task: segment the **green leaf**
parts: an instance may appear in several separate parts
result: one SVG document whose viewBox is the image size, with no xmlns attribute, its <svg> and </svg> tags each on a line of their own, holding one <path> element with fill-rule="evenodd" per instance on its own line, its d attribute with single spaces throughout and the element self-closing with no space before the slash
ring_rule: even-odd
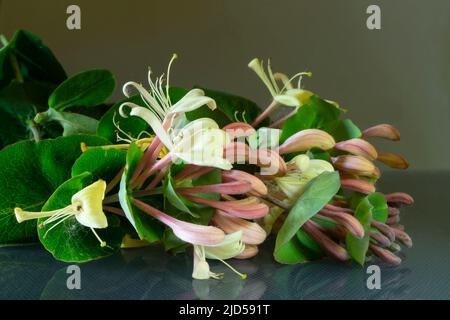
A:
<svg viewBox="0 0 450 320">
<path fill-rule="evenodd" d="M 98 120 L 84 115 L 75 113 L 58 111 L 52 108 L 50 108 L 45 112 L 40 113 L 35 116 L 34 121 L 39 124 L 43 124 L 47 122 L 57 122 L 63 129 L 63 136 L 67 136 L 77 134 L 95 134 L 98 124 Z"/>
<path fill-rule="evenodd" d="M 354 215 L 359 221 L 363 227 L 365 234 L 363 238 L 359 239 L 353 235 L 349 232 L 347 233 L 346 238 L 346 244 L 347 250 L 349 254 L 355 261 L 361 265 L 363 265 L 365 261 L 366 255 L 368 249 L 370 238 L 370 231 L 372 216 L 372 211 L 373 207 L 367 196 L 359 202 Z"/>
<path fill-rule="evenodd" d="M 184 202 L 188 200 L 183 200 L 183 199 L 175 190 L 175 188 L 173 184 L 173 179 L 171 175 L 171 172 L 169 171 L 166 176 L 164 180 L 163 188 L 165 199 L 166 199 L 176 208 L 182 211 L 191 215 L 193 214 Z"/>
<path fill-rule="evenodd" d="M 323 256 L 323 254 L 322 250 L 318 244 L 304 231 L 301 229 L 299 229 L 296 234 L 298 241 L 312 253 L 316 259 L 322 256 Z"/>
<path fill-rule="evenodd" d="M 72 177 L 77 176 L 85 172 L 89 172 L 97 179 L 102 179 L 108 182 L 112 180 L 125 165 L 127 151 L 123 150 L 98 148 L 92 148 L 84 152 L 75 162 L 72 168 Z"/>
<path fill-rule="evenodd" d="M 216 121 L 220 127 L 222 127 L 230 123 L 238 121 L 243 122 L 252 123 L 261 111 L 258 105 L 252 101 L 242 97 L 218 91 L 211 90 L 198 87 L 204 91 L 206 96 L 213 98 L 216 102 L 217 106 L 216 110 L 211 110 L 206 105 L 196 110 L 186 113 L 187 119 L 191 121 L 200 118 L 207 117 Z"/>
<path fill-rule="evenodd" d="M 340 187 L 340 182 L 338 172 L 324 172 L 317 177 L 311 180 L 307 185 L 303 193 L 298 199 L 290 211 L 283 225 L 279 231 L 276 240 L 274 255 L 278 262 L 281 258 L 279 255 L 280 250 L 293 238 L 304 223 L 311 218 L 321 209 L 327 204 L 338 191 Z"/>
<path fill-rule="evenodd" d="M 288 138 L 301 130 L 315 128 L 316 129 L 325 129 L 327 125 L 339 119 L 340 111 L 336 106 L 316 96 L 311 96 L 307 103 L 298 109 L 297 113 L 285 121 L 280 139 L 280 143 L 284 142 Z"/>
<path fill-rule="evenodd" d="M 51 82 L 57 84 L 63 81 L 67 78 L 66 74 L 63 68 L 51 51 L 37 36 L 30 32 L 22 30 L 18 30 L 9 43 L 10 53 L 15 55 L 21 68 L 20 70 L 26 79 L 32 79 Z"/>
<path fill-rule="evenodd" d="M 95 229 L 101 239 L 107 243 L 107 247 L 101 247 L 99 241 L 95 236 L 90 228 L 82 225 L 73 216 L 60 223 L 47 233 L 58 221 L 38 229 L 39 239 L 44 246 L 56 259 L 68 262 L 84 262 L 93 260 L 108 256 L 120 249 L 121 242 L 125 233 L 120 226 L 120 218 L 116 216 L 107 216 L 108 222 L 108 227 L 104 229 Z M 49 211 L 63 208 L 71 204 L 71 199 L 73 195 L 85 187 L 94 182 L 92 174 L 86 172 L 70 179 L 58 187 L 43 207 L 41 211 Z M 43 222 L 47 218 L 42 218 L 38 220 L 38 224 Z"/>
<path fill-rule="evenodd" d="M 139 162 L 143 155 L 143 151 L 135 144 L 130 144 L 130 146 L 127 155 L 125 170 L 120 183 L 119 198 L 121 206 L 124 211 L 126 216 L 137 232 L 140 238 L 152 242 L 160 240 L 163 234 L 164 228 L 159 222 L 132 204 L 132 191 L 128 189 L 128 185 L 135 168 Z"/>
<path fill-rule="evenodd" d="M 125 102 L 131 102 L 142 106 L 146 106 L 140 96 L 134 96 L 123 100 L 113 105 L 102 117 L 99 122 L 97 129 L 97 135 L 105 138 L 112 142 L 116 143 L 118 134 L 121 138 L 128 139 L 131 137 L 137 139 L 142 132 L 147 132 L 151 133 L 152 131 L 147 123 L 142 119 L 138 117 L 130 117 L 124 118 L 119 115 L 119 107 Z M 116 126 L 117 125 L 124 133 L 120 132 Z"/>
<path fill-rule="evenodd" d="M 327 124 L 324 128 L 324 130 L 334 137 L 335 141 L 338 142 L 355 138 L 360 138 L 362 135 L 362 133 L 358 127 L 349 119 L 343 120 L 336 120 Z"/>
<path fill-rule="evenodd" d="M 98 105 L 104 102 L 112 93 L 115 87 L 115 79 L 113 75 L 110 71 L 101 69 L 96 69 L 92 70 L 88 70 L 73 76 L 61 83 L 50 96 L 48 102 L 49 107 L 56 109 L 54 110 L 62 111 L 68 107 L 77 106 L 82 106 L 89 107 Z"/>
<path fill-rule="evenodd" d="M 39 211 L 50 195 L 65 181 L 70 177 L 70 170 L 74 162 L 81 155 L 80 142 L 93 146 L 105 144 L 109 142 L 98 137 L 83 135 L 64 137 L 53 140 L 44 140 L 38 143 L 27 141 L 21 142 L 8 146 L 0 152 L 0 244 L 5 244 L 34 241 L 36 236 L 36 224 L 32 222 L 17 223 L 14 213 L 14 208 L 18 207 L 30 211 Z"/>
<path fill-rule="evenodd" d="M 372 209 L 372 215 L 373 219 L 377 220 L 378 222 L 385 223 L 388 217 L 388 206 L 385 197 L 382 193 L 376 192 L 375 192 L 368 195 L 368 199 L 373 208 Z"/>
<path fill-rule="evenodd" d="M 309 261 L 308 257 L 304 252 L 304 248 L 300 244 L 300 243 L 296 237 L 293 237 L 280 247 L 277 249 L 275 256 L 275 260 L 280 263 L 287 264 L 291 264 L 304 263 Z"/>
</svg>

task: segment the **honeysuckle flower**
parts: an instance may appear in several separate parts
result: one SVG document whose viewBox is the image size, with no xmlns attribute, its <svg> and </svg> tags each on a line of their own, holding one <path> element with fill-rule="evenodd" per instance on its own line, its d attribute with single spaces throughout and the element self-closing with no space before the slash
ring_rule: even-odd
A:
<svg viewBox="0 0 450 320">
<path fill-rule="evenodd" d="M 386 249 L 382 248 L 378 246 L 373 243 L 369 243 L 369 248 L 371 252 L 387 263 L 396 266 L 400 264 L 402 260 L 401 259 L 401 258 L 397 256 L 390 251 Z"/>
<path fill-rule="evenodd" d="M 328 150 L 334 147 L 336 143 L 334 139 L 331 135 L 324 131 L 317 129 L 305 129 L 293 135 L 286 140 L 279 148 L 279 153 L 282 154 L 304 151 L 314 148 L 318 148 L 324 150 Z"/>
<path fill-rule="evenodd" d="M 242 122 L 235 122 L 227 125 L 223 127 L 223 131 L 224 129 L 228 134 L 229 135 L 231 140 L 241 137 L 248 137 L 254 135 L 256 131 L 255 130 L 252 126 L 246 123 Z"/>
<path fill-rule="evenodd" d="M 224 157 L 229 161 L 233 163 L 243 164 L 247 162 L 251 164 L 255 164 L 261 168 L 260 175 L 283 175 L 286 171 L 286 164 L 283 159 L 279 154 L 279 153 L 273 150 L 265 148 L 254 149 L 250 149 L 248 145 L 244 143 L 240 142 L 232 142 L 225 146 L 224 153 Z"/>
<path fill-rule="evenodd" d="M 227 171 L 222 171 L 222 178 L 224 182 L 240 181 L 244 181 L 250 183 L 252 189 L 250 193 L 257 196 L 263 196 L 267 194 L 268 190 L 266 186 L 260 179 L 255 176 L 244 171 L 238 170 L 231 170 Z"/>
<path fill-rule="evenodd" d="M 330 210 L 324 208 L 319 211 L 320 215 L 330 218 L 335 221 L 339 223 L 347 229 L 351 233 L 356 237 L 360 238 L 364 237 L 364 229 L 360 222 L 352 215 L 348 213 L 342 212 L 338 212 Z"/>
<path fill-rule="evenodd" d="M 389 203 L 400 204 L 411 205 L 415 202 L 414 201 L 413 197 L 406 193 L 402 192 L 393 192 L 395 193 L 386 194 L 385 197 L 387 202 Z"/>
<path fill-rule="evenodd" d="M 308 220 L 303 224 L 302 228 L 324 251 L 328 255 L 332 257 L 341 261 L 346 261 L 350 259 L 348 252 L 342 247 L 331 239 L 321 231 L 321 227 L 316 223 L 310 220 Z"/>
<path fill-rule="evenodd" d="M 198 245 L 194 245 L 194 266 L 192 275 L 194 279 L 205 280 L 212 278 L 219 279 L 223 278 L 223 273 L 215 273 L 210 271 L 209 265 L 205 259 L 213 259 L 221 261 L 223 263 L 233 271 L 244 279 L 246 278 L 246 275 L 238 272 L 224 260 L 232 258 L 239 255 L 244 251 L 245 247 L 242 241 L 242 232 L 239 231 L 225 236 L 223 241 L 215 245 L 206 246 Z"/>
<path fill-rule="evenodd" d="M 199 225 L 179 220 L 162 212 L 155 208 L 137 199 L 133 199 L 133 204 L 135 205 L 144 212 L 150 215 L 172 229 L 175 235 L 183 241 L 196 245 L 215 245 L 223 241 L 225 237 L 224 232 L 216 227 L 210 226 Z"/>
<path fill-rule="evenodd" d="M 400 155 L 394 153 L 386 152 L 379 152 L 378 155 L 377 160 L 383 163 L 392 168 L 397 169 L 406 169 L 410 166 L 408 162 L 405 158 Z"/>
<path fill-rule="evenodd" d="M 292 107 L 298 107 L 305 103 L 313 93 L 309 91 L 301 89 L 301 80 L 304 75 L 311 77 L 311 72 L 299 72 L 289 79 L 286 75 L 279 73 L 273 74 L 271 67 L 270 60 L 268 60 L 267 73 L 264 69 L 263 61 L 255 57 L 253 60 L 249 62 L 248 67 L 254 71 L 263 82 L 269 91 L 275 101 L 284 105 Z M 291 82 L 297 78 L 299 78 L 299 82 L 297 88 L 293 87 Z M 282 81 L 282 87 L 280 88 L 277 82 L 278 80 Z"/>
<path fill-rule="evenodd" d="M 147 106 L 143 107 L 130 102 L 126 102 L 121 105 L 119 111 L 122 117 L 126 117 L 124 110 L 125 106 L 130 108 L 130 115 L 139 117 L 146 121 L 165 146 L 171 151 L 173 147 L 173 143 L 169 133 L 182 121 L 181 116 L 185 113 L 199 108 L 205 104 L 213 111 L 216 107 L 216 103 L 212 98 L 205 96 L 203 90 L 199 89 L 192 89 L 182 98 L 174 104 L 171 103 L 169 92 L 169 83 L 170 69 L 173 61 L 178 57 L 174 54 L 167 69 L 167 81 L 163 90 L 164 74 L 154 81 L 151 78 L 151 69 L 148 73 L 148 80 L 150 87 L 150 91 L 147 91 L 141 84 L 134 82 L 127 82 L 123 87 L 124 96 L 131 97 L 130 87 L 136 89 Z"/>
<path fill-rule="evenodd" d="M 294 168 L 296 169 L 290 171 L 284 176 L 274 178 L 278 186 L 286 195 L 289 199 L 294 200 L 298 198 L 301 194 L 308 183 L 311 180 L 324 172 L 333 172 L 334 170 L 333 166 L 328 162 L 320 159 L 311 159 L 306 155 L 298 155 L 288 162 L 288 167 Z"/>
<path fill-rule="evenodd" d="M 360 156 L 350 155 L 343 155 L 332 159 L 334 167 L 340 171 L 347 174 L 353 174 L 361 176 L 372 176 L 377 173 L 375 165 L 369 160 L 365 158 Z"/>
<path fill-rule="evenodd" d="M 350 190 L 367 194 L 374 192 L 375 192 L 376 189 L 374 185 L 366 180 L 349 178 L 341 178 L 341 188 Z"/>
<path fill-rule="evenodd" d="M 279 73 L 274 74 L 271 69 L 270 60 L 268 60 L 267 73 L 264 67 L 262 61 L 256 58 L 249 62 L 248 67 L 254 71 L 263 82 L 272 96 L 273 101 L 255 120 L 251 125 L 256 126 L 268 116 L 273 110 L 277 108 L 279 104 L 295 108 L 294 112 L 301 106 L 306 103 L 313 94 L 312 92 L 301 89 L 301 81 L 303 76 L 311 76 L 311 72 L 299 72 L 289 79 L 286 75 Z M 291 82 L 295 80 L 297 78 L 299 78 L 297 88 L 293 87 Z M 278 85 L 277 81 L 282 81 L 282 88 Z"/>
<path fill-rule="evenodd" d="M 14 211 L 17 221 L 20 223 L 24 221 L 42 218 L 48 218 L 39 226 L 42 227 L 51 223 L 56 222 L 47 230 L 45 235 L 58 225 L 68 219 L 74 217 L 82 225 L 90 228 L 100 243 L 103 248 L 107 243 L 103 242 L 93 228 L 98 229 L 106 228 L 108 224 L 106 216 L 103 211 L 102 204 L 105 194 L 106 184 L 104 180 L 98 180 L 74 194 L 71 199 L 71 204 L 61 209 L 51 211 L 33 212 L 25 211 L 20 208 L 16 207 Z"/>
<path fill-rule="evenodd" d="M 400 140 L 400 133 L 396 128 L 391 125 L 387 124 L 381 124 L 374 126 L 367 129 L 363 131 L 363 137 L 376 137 L 396 141 Z"/>
<path fill-rule="evenodd" d="M 350 153 L 354 155 L 362 156 L 370 160 L 375 160 L 378 156 L 377 152 L 373 145 L 366 141 L 358 138 L 353 138 L 355 139 L 346 140 L 338 143 L 333 147 L 337 150 L 345 151 Z"/>
<path fill-rule="evenodd" d="M 371 226 L 377 229 L 381 232 L 387 237 L 388 237 L 391 242 L 394 242 L 396 238 L 396 236 L 393 228 L 392 228 L 385 224 L 380 222 L 373 219 L 371 222 Z"/>
<path fill-rule="evenodd" d="M 212 220 L 213 223 L 228 234 L 240 231 L 242 232 L 242 240 L 245 244 L 249 244 L 256 245 L 261 244 L 265 240 L 267 235 L 263 228 L 257 223 L 246 220 L 241 218 L 235 217 L 225 214 L 218 209 L 216 213 L 213 217 Z"/>
</svg>

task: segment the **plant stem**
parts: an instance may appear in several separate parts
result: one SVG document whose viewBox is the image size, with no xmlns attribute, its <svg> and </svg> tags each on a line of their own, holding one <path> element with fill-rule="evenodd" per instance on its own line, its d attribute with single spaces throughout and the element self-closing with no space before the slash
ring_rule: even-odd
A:
<svg viewBox="0 0 450 320">
<path fill-rule="evenodd" d="M 31 132 L 33 136 L 33 138 L 35 142 L 39 142 L 41 138 L 41 137 L 37 124 L 31 119 L 27 121 L 28 128 Z"/>
</svg>

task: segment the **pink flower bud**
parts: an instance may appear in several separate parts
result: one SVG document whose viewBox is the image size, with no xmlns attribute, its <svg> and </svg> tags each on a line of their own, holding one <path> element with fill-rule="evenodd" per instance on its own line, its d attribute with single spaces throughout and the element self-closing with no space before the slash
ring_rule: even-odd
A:
<svg viewBox="0 0 450 320">
<path fill-rule="evenodd" d="M 377 152 L 373 145 L 366 141 L 358 138 L 354 138 L 349 140 L 343 141 L 336 144 L 334 148 L 338 150 L 345 151 L 355 155 L 361 156 L 366 158 L 370 160 L 374 160 L 378 157 Z"/>
<path fill-rule="evenodd" d="M 388 152 L 379 152 L 378 155 L 377 160 L 383 163 L 392 168 L 399 169 L 406 169 L 410 166 L 408 162 L 405 158 L 400 155 Z"/>
<path fill-rule="evenodd" d="M 363 133 L 363 137 L 377 137 L 396 141 L 400 140 L 400 133 L 396 128 L 391 125 L 387 124 L 381 124 L 369 128 L 364 131 Z"/>
<path fill-rule="evenodd" d="M 318 148 L 324 150 L 329 150 L 335 146 L 335 140 L 331 135 L 324 131 L 316 129 L 307 129 L 299 132 L 295 134 L 290 137 L 281 145 L 279 149 L 279 153 L 282 154 L 304 151 L 314 148 Z"/>
</svg>

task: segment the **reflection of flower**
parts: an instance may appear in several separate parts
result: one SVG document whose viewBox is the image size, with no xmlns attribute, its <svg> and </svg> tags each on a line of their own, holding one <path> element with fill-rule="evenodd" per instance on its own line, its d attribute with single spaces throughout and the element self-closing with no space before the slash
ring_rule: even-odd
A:
<svg viewBox="0 0 450 320">
<path fill-rule="evenodd" d="M 245 279 L 246 275 L 240 273 L 223 260 L 232 258 L 239 255 L 244 251 L 245 247 L 244 243 L 242 241 L 242 231 L 238 231 L 234 233 L 226 235 L 223 241 L 215 245 L 206 246 L 196 245 L 194 247 L 194 267 L 192 275 L 194 279 L 205 280 L 210 278 L 219 279 L 223 278 L 223 273 L 215 273 L 210 271 L 209 265 L 206 261 L 207 258 L 221 261 L 223 263 L 233 271 Z"/>
<path fill-rule="evenodd" d="M 106 184 L 104 180 L 98 180 L 98 181 L 82 189 L 72 196 L 71 204 L 64 208 L 51 211 L 33 212 L 25 211 L 20 208 L 15 208 L 15 212 L 16 218 L 19 223 L 29 220 L 49 217 L 39 226 L 42 227 L 53 222 L 58 221 L 47 230 L 45 235 L 58 225 L 71 217 L 75 217 L 78 222 L 83 225 L 90 228 L 103 247 L 107 244 L 103 241 L 102 241 L 93 228 L 106 228 L 108 225 L 106 216 L 103 211 L 102 204 L 104 197 L 106 188 Z"/>
</svg>

